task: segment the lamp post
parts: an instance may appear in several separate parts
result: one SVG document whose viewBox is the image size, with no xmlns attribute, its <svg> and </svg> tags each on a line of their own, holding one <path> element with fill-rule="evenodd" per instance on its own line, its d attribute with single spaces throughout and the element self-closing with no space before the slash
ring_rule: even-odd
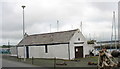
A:
<svg viewBox="0 0 120 69">
<path fill-rule="evenodd" d="M 24 6 L 20 6 L 23 8 L 23 40 L 25 36 L 25 29 L 24 18 L 24 8 L 27 6 L 22 5 Z M 25 46 L 24 44 L 24 61 L 26 61 L 26 57 L 25 56 L 26 56 L 25 53 Z"/>
<path fill-rule="evenodd" d="M 22 6 L 23 10 L 23 39 L 25 34 L 25 30 L 24 19 L 24 10 L 25 6 Z"/>
</svg>

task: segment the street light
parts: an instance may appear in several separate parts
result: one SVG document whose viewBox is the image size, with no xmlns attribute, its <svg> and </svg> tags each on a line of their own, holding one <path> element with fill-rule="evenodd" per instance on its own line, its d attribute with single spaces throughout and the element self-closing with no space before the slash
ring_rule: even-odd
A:
<svg viewBox="0 0 120 69">
<path fill-rule="evenodd" d="M 25 34 L 25 30 L 24 19 L 24 8 L 27 6 L 22 6 L 23 10 L 23 39 Z"/>
<path fill-rule="evenodd" d="M 23 8 L 23 40 L 25 36 L 25 30 L 24 19 L 24 8 L 27 6 L 22 5 L 24 6 L 20 6 Z M 26 58 L 25 55 L 26 57 L 25 52 L 25 44 L 24 46 L 24 61 L 26 61 Z"/>
</svg>

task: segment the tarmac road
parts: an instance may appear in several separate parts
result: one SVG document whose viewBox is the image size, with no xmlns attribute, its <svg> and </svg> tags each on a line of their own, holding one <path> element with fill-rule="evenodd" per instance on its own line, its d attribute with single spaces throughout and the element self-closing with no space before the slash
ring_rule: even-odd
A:
<svg viewBox="0 0 120 69">
<path fill-rule="evenodd" d="M 34 65 L 22 63 L 20 62 L 12 61 L 4 59 L 2 59 L 2 69 L 98 69 L 96 67 L 90 68 L 92 67 L 72 67 L 74 68 L 70 67 L 64 67 L 56 68 L 52 67 L 54 68 L 49 67 L 45 68 L 43 67 L 39 67 Z"/>
<path fill-rule="evenodd" d="M 19 62 L 12 61 L 4 59 L 2 59 L 2 69 L 46 69 L 46 68 L 35 66 L 36 65 L 27 64 Z"/>
<path fill-rule="evenodd" d="M 8 60 L 2 59 L 2 67 L 39 67 L 37 66 L 32 65 L 19 62 L 12 61 Z"/>
</svg>

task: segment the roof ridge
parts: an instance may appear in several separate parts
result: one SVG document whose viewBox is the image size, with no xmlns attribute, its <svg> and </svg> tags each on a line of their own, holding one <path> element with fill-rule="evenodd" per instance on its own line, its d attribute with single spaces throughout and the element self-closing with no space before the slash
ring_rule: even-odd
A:
<svg viewBox="0 0 120 69">
<path fill-rule="evenodd" d="M 31 45 L 35 43 L 40 43 L 38 44 L 44 43 L 42 44 L 54 43 L 58 42 L 61 43 L 65 42 L 69 42 L 70 38 L 80 29 L 75 29 L 73 30 L 64 31 L 56 32 L 48 33 L 38 34 L 30 35 L 22 40 L 20 41 L 18 45 L 24 45 L 22 44 Z M 51 39 L 52 37 L 52 41 Z"/>
<path fill-rule="evenodd" d="M 30 35 L 28 36 L 33 36 L 42 35 L 49 34 L 60 33 L 66 32 L 75 31 L 80 30 L 78 29 L 74 29 L 72 30 L 63 31 L 55 32 L 47 33 L 35 34 Z"/>
</svg>

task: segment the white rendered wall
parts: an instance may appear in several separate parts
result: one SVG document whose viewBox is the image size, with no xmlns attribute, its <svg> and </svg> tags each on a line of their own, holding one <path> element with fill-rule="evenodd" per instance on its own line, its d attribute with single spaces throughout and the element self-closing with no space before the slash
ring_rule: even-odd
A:
<svg viewBox="0 0 120 69">
<path fill-rule="evenodd" d="M 93 44 L 88 44 L 84 47 L 85 49 L 85 55 L 89 55 L 90 50 L 93 50 L 95 45 Z"/>
<path fill-rule="evenodd" d="M 17 52 L 16 47 L 10 47 L 11 56 L 17 56 Z"/>
<path fill-rule="evenodd" d="M 31 59 L 31 57 L 38 58 L 54 58 L 55 57 L 61 59 L 69 59 L 68 52 L 68 44 L 61 44 L 59 45 L 47 45 L 48 49 L 48 53 L 45 53 L 45 46 L 29 46 L 29 50 L 30 54 L 29 55 Z"/>
<path fill-rule="evenodd" d="M 89 49 L 91 48 L 88 48 L 87 40 L 85 38 L 81 33 L 82 32 L 77 31 L 76 32 L 72 38 L 71 37 L 70 44 L 70 59 L 74 59 L 75 57 L 75 52 L 74 48 L 77 46 L 83 46 L 83 57 L 86 57 L 84 56 L 89 54 Z M 84 44 L 73 44 L 76 42 L 84 42 Z M 80 38 L 80 41 L 77 39 Z"/>
<path fill-rule="evenodd" d="M 18 47 L 18 57 L 20 58 L 24 58 L 24 55 L 26 55 L 26 51 L 25 51 L 24 47 Z M 26 56 L 25 57 L 26 59 Z"/>
<path fill-rule="evenodd" d="M 35 57 L 33 58 L 38 58 L 43 57 L 40 55 L 43 55 L 44 51 L 44 46 L 29 46 L 29 56 L 30 58 Z"/>
</svg>

